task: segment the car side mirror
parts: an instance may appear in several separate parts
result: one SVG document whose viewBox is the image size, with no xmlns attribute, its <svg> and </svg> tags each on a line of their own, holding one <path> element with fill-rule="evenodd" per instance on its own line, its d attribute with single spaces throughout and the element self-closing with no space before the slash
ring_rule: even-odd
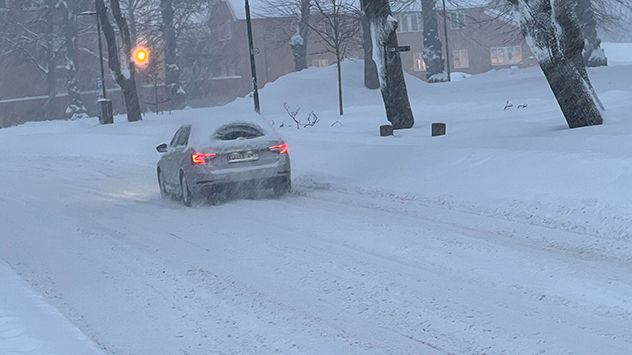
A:
<svg viewBox="0 0 632 355">
<path fill-rule="evenodd" d="M 168 145 L 164 143 L 156 147 L 156 150 L 161 153 L 163 153 L 167 152 Z"/>
</svg>

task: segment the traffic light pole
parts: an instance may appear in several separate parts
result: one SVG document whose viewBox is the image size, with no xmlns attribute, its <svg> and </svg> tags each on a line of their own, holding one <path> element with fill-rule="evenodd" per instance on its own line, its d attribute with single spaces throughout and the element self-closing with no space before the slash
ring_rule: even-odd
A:
<svg viewBox="0 0 632 355">
<path fill-rule="evenodd" d="M 253 86 L 254 91 L 253 92 L 254 105 L 256 113 L 260 113 L 260 106 L 257 81 L 255 59 L 255 50 L 253 46 L 253 39 L 251 22 L 249 1 L 245 0 L 245 7 L 247 27 L 249 46 L 251 66 L 251 70 Z"/>
</svg>

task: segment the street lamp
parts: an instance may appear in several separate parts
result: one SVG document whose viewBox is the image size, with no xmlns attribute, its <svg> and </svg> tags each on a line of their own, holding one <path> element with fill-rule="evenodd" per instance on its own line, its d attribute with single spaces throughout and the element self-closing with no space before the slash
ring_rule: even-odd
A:
<svg viewBox="0 0 632 355">
<path fill-rule="evenodd" d="M 101 28 L 99 17 L 96 11 L 87 11 L 78 14 L 78 16 L 83 16 L 92 15 L 96 16 L 97 24 L 97 31 L 98 43 L 99 53 L 100 67 L 101 81 L 102 93 L 103 99 L 106 99 L 106 90 L 104 76 L 104 65 L 102 49 Z"/>
<path fill-rule="evenodd" d="M 143 47 L 137 47 L 133 52 L 132 56 L 135 63 L 140 67 L 141 67 L 147 64 L 149 59 L 150 53 L 149 55 L 149 50 Z"/>
</svg>

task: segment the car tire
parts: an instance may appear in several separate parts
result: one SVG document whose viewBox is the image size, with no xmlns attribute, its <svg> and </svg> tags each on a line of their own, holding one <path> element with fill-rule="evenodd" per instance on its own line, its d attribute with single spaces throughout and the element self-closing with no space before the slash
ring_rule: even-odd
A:
<svg viewBox="0 0 632 355">
<path fill-rule="evenodd" d="M 165 186 L 163 173 L 159 170 L 157 175 L 158 177 L 158 182 L 160 190 L 161 197 L 164 199 L 165 199 L 170 196 L 169 195 L 168 191 L 166 190 L 166 186 Z"/>
<path fill-rule="evenodd" d="M 291 183 L 290 181 L 286 181 L 280 184 L 276 184 L 273 188 L 273 191 L 275 195 L 275 196 L 279 197 L 284 195 L 290 192 L 291 188 Z"/>
<path fill-rule="evenodd" d="M 182 201 L 185 206 L 190 207 L 192 206 L 193 195 L 190 190 L 188 183 L 185 176 L 183 172 L 181 172 L 180 175 L 181 198 Z"/>
</svg>

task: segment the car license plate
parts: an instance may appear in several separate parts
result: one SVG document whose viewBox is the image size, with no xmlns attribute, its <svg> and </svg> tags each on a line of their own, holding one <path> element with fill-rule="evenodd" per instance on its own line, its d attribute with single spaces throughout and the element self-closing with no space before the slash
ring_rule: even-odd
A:
<svg viewBox="0 0 632 355">
<path fill-rule="evenodd" d="M 246 151 L 248 152 L 231 153 L 228 157 L 228 163 L 233 163 L 250 161 L 254 161 L 259 159 L 259 157 L 258 153 L 251 151 Z"/>
</svg>

